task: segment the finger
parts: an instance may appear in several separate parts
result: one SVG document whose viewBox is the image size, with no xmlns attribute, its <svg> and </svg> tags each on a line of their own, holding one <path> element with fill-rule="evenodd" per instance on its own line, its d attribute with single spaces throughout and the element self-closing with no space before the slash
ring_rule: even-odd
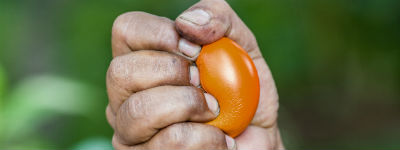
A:
<svg viewBox="0 0 400 150">
<path fill-rule="evenodd" d="M 183 38 L 182 37 L 179 41 L 179 45 L 178 48 L 184 55 L 189 57 L 189 59 L 194 60 L 195 60 L 195 59 L 198 55 L 201 49 L 201 46 L 193 43 Z"/>
<path fill-rule="evenodd" d="M 119 143 L 118 138 L 116 138 L 114 145 L 116 149 L 168 149 L 213 149 L 228 149 L 226 140 L 225 135 L 222 131 L 217 128 L 213 126 L 208 125 L 199 123 L 192 123 L 186 122 L 188 123 L 179 123 L 171 125 L 157 133 L 152 139 L 145 143 L 133 146 L 127 146 L 123 144 Z"/>
<path fill-rule="evenodd" d="M 181 53 L 185 54 L 186 56 L 193 57 L 200 51 L 201 47 L 186 40 L 180 38 L 177 32 L 173 21 L 167 18 L 157 16 L 143 12 L 130 12 L 120 15 L 114 22 L 112 33 L 112 43 L 113 55 L 114 57 L 122 55 L 133 51 L 145 49 L 150 49 L 166 51 L 174 53 L 181 55 Z"/>
<path fill-rule="evenodd" d="M 235 138 L 237 144 L 237 148 L 240 149 L 259 149 L 284 150 L 284 147 L 281 140 L 279 131 L 276 125 L 276 123 L 273 127 L 269 128 L 264 128 L 256 126 L 251 125 L 247 127 L 247 129 L 239 136 Z"/>
<path fill-rule="evenodd" d="M 162 17 L 157 16 L 143 12 L 129 12 L 118 16 L 113 25 L 112 34 L 112 41 L 113 57 L 118 56 L 132 51 L 144 49 L 148 49 L 163 50 L 173 52 L 177 50 L 178 38 L 179 36 L 175 30 L 173 21 L 169 20 L 168 18 Z"/>
<path fill-rule="evenodd" d="M 126 100 L 132 93 L 146 89 L 162 85 L 190 85 L 190 74 L 189 72 L 190 62 L 182 57 L 165 52 L 146 50 L 142 50 L 129 53 L 125 55 L 119 56 L 113 59 L 107 72 L 107 77 L 106 81 L 109 99 L 112 111 L 115 113 L 124 100 Z"/>
<path fill-rule="evenodd" d="M 179 16 L 175 20 L 177 31 L 184 37 L 195 43 L 203 45 L 204 44 L 208 44 L 217 40 L 224 36 L 228 37 L 235 41 L 245 49 L 249 52 L 255 53 L 257 54 L 250 54 L 250 56 L 255 55 L 260 55 L 255 37 L 252 33 L 243 22 L 231 8 L 224 0 L 202 0 L 185 11 Z"/>
<path fill-rule="evenodd" d="M 175 123 L 187 121 L 200 122 L 204 122 L 209 121 L 215 118 L 218 106 L 218 105 L 215 99 L 213 103 L 207 103 L 203 93 L 200 89 L 192 86 L 161 86 L 138 92 L 134 94 L 125 102 L 121 106 L 116 116 L 115 130 L 124 145 L 132 145 L 146 141 L 161 129 L 167 126 Z M 209 104 L 215 106 L 208 106 Z"/>
</svg>

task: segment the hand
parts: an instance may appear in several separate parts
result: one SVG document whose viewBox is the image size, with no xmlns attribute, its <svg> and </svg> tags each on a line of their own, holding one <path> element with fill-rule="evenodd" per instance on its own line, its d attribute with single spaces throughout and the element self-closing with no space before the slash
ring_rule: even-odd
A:
<svg viewBox="0 0 400 150">
<path fill-rule="evenodd" d="M 180 38 L 175 29 L 174 22 L 168 19 L 141 12 L 131 12 L 119 16 L 114 23 L 112 37 L 113 58 L 107 73 L 107 88 L 109 99 L 109 104 L 106 110 L 107 119 L 114 130 L 113 145 L 116 149 L 227 149 L 226 139 L 232 143 L 234 139 L 225 136 L 223 132 L 217 128 L 203 123 L 214 119 L 217 115 L 218 103 L 209 95 L 204 95 L 202 90 L 192 85 L 199 85 L 198 72 L 195 67 L 191 66 L 191 61 L 184 58 L 178 49 L 188 48 L 181 42 L 191 43 Z M 190 45 L 194 48 L 200 49 L 200 46 Z"/>
<path fill-rule="evenodd" d="M 106 112 L 109 122 L 115 131 L 113 144 L 116 149 L 175 149 L 179 148 L 188 149 L 225 149 L 229 148 L 246 149 L 283 149 L 283 147 L 276 122 L 278 105 L 278 97 L 273 79 L 257 45 L 255 38 L 251 32 L 229 6 L 225 1 L 217 0 L 203 0 L 190 8 L 177 18 L 175 23 L 168 19 L 140 12 L 126 13 L 117 18 L 114 24 L 112 44 L 114 58 L 107 73 L 107 85 L 110 102 Z M 197 69 L 193 67 L 189 67 L 191 62 L 196 56 L 200 49 L 199 45 L 211 43 L 224 36 L 228 37 L 240 44 L 247 51 L 253 60 L 259 73 L 261 89 L 260 102 L 255 116 L 250 126 L 239 136 L 233 140 L 217 128 L 201 123 L 214 119 L 216 115 L 217 105 L 214 99 L 209 95 L 204 96 L 202 92 L 192 85 L 199 85 Z M 182 53 L 186 55 L 188 59 L 184 59 Z"/>
</svg>

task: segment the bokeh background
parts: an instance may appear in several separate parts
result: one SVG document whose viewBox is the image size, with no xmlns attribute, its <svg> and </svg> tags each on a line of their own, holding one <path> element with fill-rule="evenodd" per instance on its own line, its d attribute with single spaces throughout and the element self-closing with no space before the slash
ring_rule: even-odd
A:
<svg viewBox="0 0 400 150">
<path fill-rule="evenodd" d="M 285 145 L 289 149 L 400 149 L 400 0 L 394 0 L 246 0 L 228 0 L 233 8 L 254 33 L 275 78 L 280 97 L 279 124 Z M 40 0 L 30 1 L 0 0 L 0 149 L 111 149 L 111 141 L 112 131 L 106 121 L 104 112 L 107 102 L 105 83 L 105 73 L 111 59 L 110 39 L 113 20 L 121 13 L 135 10 L 144 11 L 173 19 L 197 1 L 193 0 L 119 0 L 112 1 L 98 0 Z"/>
</svg>

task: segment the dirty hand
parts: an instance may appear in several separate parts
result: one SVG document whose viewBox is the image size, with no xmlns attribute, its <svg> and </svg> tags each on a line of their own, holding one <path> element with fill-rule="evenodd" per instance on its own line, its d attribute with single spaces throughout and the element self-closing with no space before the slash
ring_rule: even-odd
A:
<svg viewBox="0 0 400 150">
<path fill-rule="evenodd" d="M 106 110 L 107 119 L 114 130 L 113 145 L 116 149 L 284 149 L 277 125 L 278 96 L 274 82 L 269 69 L 261 53 L 253 34 L 224 0 L 202 0 L 184 12 L 174 21 L 142 12 L 131 12 L 120 15 L 115 21 L 112 32 L 112 42 L 113 58 L 107 73 L 107 89 L 109 97 L 109 104 Z M 260 80 L 260 100 L 257 111 L 251 124 L 242 134 L 233 139 L 214 126 L 203 124 L 212 120 L 218 115 L 218 103 L 212 96 L 197 88 L 199 84 L 199 77 L 197 68 L 191 65 L 201 49 L 200 45 L 212 43 L 224 36 L 235 41 L 245 49 L 253 60 L 258 72 Z"/>
</svg>

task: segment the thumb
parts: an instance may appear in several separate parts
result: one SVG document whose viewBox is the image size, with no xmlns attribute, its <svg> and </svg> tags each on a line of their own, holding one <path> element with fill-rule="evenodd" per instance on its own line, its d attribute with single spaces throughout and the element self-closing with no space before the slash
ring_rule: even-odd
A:
<svg viewBox="0 0 400 150">
<path fill-rule="evenodd" d="M 258 49 L 257 43 L 253 34 L 252 33 L 231 8 L 228 3 L 223 0 L 202 0 L 191 7 L 176 18 L 175 23 L 177 31 L 179 32 L 181 36 L 197 44 L 203 45 L 211 43 L 225 36 L 233 40 L 243 47 L 247 52 Z"/>
</svg>

